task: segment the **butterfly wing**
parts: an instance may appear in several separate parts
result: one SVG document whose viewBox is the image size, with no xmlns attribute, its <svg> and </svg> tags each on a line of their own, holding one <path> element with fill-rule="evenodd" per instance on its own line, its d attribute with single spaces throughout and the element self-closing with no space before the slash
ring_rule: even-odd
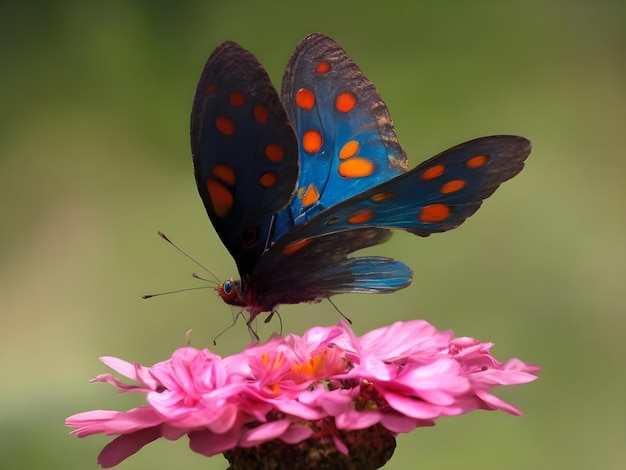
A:
<svg viewBox="0 0 626 470">
<path fill-rule="evenodd" d="M 191 119 L 191 141 L 196 183 L 208 214 L 219 236 L 235 260 L 243 278 L 249 275 L 268 244 L 271 235 L 272 219 L 275 213 L 286 205 L 294 190 L 298 172 L 298 146 L 295 134 L 277 94 L 266 72 L 253 55 L 233 42 L 225 42 L 211 54 L 200 77 L 193 104 Z"/>
<path fill-rule="evenodd" d="M 432 233 L 446 231 L 457 227 L 478 210 L 484 199 L 488 197 L 504 182 L 520 172 L 531 149 L 531 143 L 523 137 L 502 135 L 480 138 L 454 147 L 424 162 L 414 169 L 361 193 L 326 210 L 304 224 L 296 227 L 280 240 L 287 245 L 301 243 L 305 240 L 327 234 L 367 227 L 377 227 L 406 230 L 421 236 L 427 236 Z"/>
<path fill-rule="evenodd" d="M 337 43 L 322 34 L 314 33 L 305 38 L 297 47 L 290 58 L 282 81 L 282 99 L 299 139 L 300 171 L 296 191 L 287 208 L 280 212 L 273 240 L 277 240 L 294 226 L 308 220 L 323 210 L 407 170 L 407 157 L 399 143 L 387 108 L 376 88 L 364 75 L 356 64 Z"/>
<path fill-rule="evenodd" d="M 391 292 L 410 285 L 413 273 L 405 264 L 392 259 L 372 256 L 348 258 L 352 252 L 387 241 L 391 229 L 403 229 L 422 236 L 453 229 L 471 216 L 498 186 L 521 171 L 531 148 L 526 138 L 511 136 L 496 136 L 473 140 L 439 154 L 406 174 L 406 156 L 398 142 L 387 108 L 374 86 L 335 42 L 319 33 L 304 39 L 291 56 L 283 81 L 283 107 L 264 69 L 250 53 L 231 41 L 220 45 L 207 61 L 196 92 L 191 119 L 192 150 L 197 186 L 210 218 L 219 235 L 237 263 L 243 281 L 236 305 L 245 306 L 253 318 L 262 311 L 270 311 L 278 304 L 320 300 L 343 292 Z"/>
<path fill-rule="evenodd" d="M 385 242 L 391 235 L 390 230 L 377 228 L 362 228 L 307 239 L 295 244 L 279 242 L 273 245 L 258 263 L 247 287 L 247 301 L 254 311 L 271 311 L 277 304 L 293 304 L 303 302 L 318 301 L 336 294 L 352 292 L 389 293 L 408 286 L 412 279 L 412 271 L 402 262 L 389 258 L 371 256 L 365 257 L 348 258 L 349 253 Z"/>
</svg>

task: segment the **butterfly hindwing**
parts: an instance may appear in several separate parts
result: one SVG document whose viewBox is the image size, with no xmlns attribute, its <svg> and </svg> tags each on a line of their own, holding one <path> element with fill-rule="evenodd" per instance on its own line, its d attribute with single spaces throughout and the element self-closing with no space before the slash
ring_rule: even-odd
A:
<svg viewBox="0 0 626 470">
<path fill-rule="evenodd" d="M 249 275 L 268 244 L 274 214 L 286 205 L 295 188 L 298 171 L 298 146 L 295 134 L 277 94 L 266 72 L 253 55 L 233 42 L 225 42 L 214 51 L 207 61 L 199 82 L 193 104 L 191 123 L 192 152 L 197 186 L 209 216 L 219 236 L 235 260 L 242 275 Z"/>
<path fill-rule="evenodd" d="M 411 283 L 413 273 L 404 263 L 390 258 L 374 256 L 348 258 L 349 254 L 358 250 L 383 243 L 389 239 L 391 233 L 388 229 L 374 228 L 362 228 L 308 239 L 289 244 L 280 242 L 273 245 L 258 263 L 248 285 L 248 304 L 269 307 L 279 304 L 289 304 L 320 300 L 336 294 L 352 292 L 387 293 L 402 289 Z"/>
<path fill-rule="evenodd" d="M 282 99 L 299 139 L 300 167 L 297 189 L 287 208 L 279 214 L 274 240 L 278 239 L 294 226 L 302 223 L 324 210 L 354 195 L 406 171 L 408 159 L 398 141 L 387 107 L 372 82 L 368 80 L 355 63 L 337 43 L 322 34 L 316 33 L 304 38 L 290 57 L 282 83 Z"/>
<path fill-rule="evenodd" d="M 522 170 L 524 162 L 531 150 L 530 142 L 526 138 L 515 136 L 490 136 L 470 141 L 450 149 L 424 162 L 414 169 L 359 194 L 328 209 L 306 223 L 295 228 L 280 241 L 286 244 L 294 244 L 313 237 L 364 227 L 376 227 L 406 230 L 422 236 L 453 229 L 478 210 L 484 199 L 490 196 L 500 184 L 514 176 Z"/>
<path fill-rule="evenodd" d="M 372 256 L 348 258 L 349 254 L 360 249 L 383 243 L 390 237 L 389 229 L 403 229 L 422 236 L 453 229 L 478 210 L 484 199 L 490 196 L 500 184 L 519 173 L 530 150 L 530 143 L 525 138 L 514 136 L 493 136 L 478 139 L 456 146 L 424 162 L 414 169 L 365 191 L 326 210 L 304 223 L 294 228 L 271 247 L 259 262 L 250 281 L 251 302 L 256 305 L 269 306 L 315 300 L 346 292 L 391 292 L 404 288 L 412 282 L 412 272 L 405 264 L 392 259 Z"/>
</svg>

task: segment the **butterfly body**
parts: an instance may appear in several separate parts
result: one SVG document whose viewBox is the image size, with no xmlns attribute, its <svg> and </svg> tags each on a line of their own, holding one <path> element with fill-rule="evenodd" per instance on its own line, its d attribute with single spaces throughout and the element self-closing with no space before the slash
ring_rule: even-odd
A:
<svg viewBox="0 0 626 470">
<path fill-rule="evenodd" d="M 400 261 L 379 256 L 349 257 L 353 252 L 385 242 L 396 228 L 422 236 L 453 229 L 475 212 L 500 184 L 520 172 L 530 151 L 530 141 L 518 136 L 487 136 L 456 146 L 407 171 L 407 156 L 398 141 L 387 107 L 374 86 L 336 43 L 322 34 L 312 34 L 302 41 L 291 56 L 282 82 L 282 101 L 278 97 L 265 70 L 250 53 L 231 41 L 220 45 L 208 59 L 196 91 L 191 122 L 192 150 L 197 186 L 214 228 L 237 263 L 241 281 L 228 280 L 216 290 L 226 303 L 244 308 L 250 313 L 250 321 L 261 312 L 273 312 L 277 305 L 319 301 L 336 294 L 351 292 L 388 293 L 410 285 L 413 271 Z"/>
</svg>

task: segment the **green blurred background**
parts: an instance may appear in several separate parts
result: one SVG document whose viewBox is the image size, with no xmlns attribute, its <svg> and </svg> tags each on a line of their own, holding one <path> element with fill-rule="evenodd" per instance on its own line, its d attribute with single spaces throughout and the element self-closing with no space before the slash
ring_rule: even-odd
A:
<svg viewBox="0 0 626 470">
<path fill-rule="evenodd" d="M 399 319 L 426 318 L 439 328 L 497 343 L 492 352 L 502 361 L 514 356 L 543 366 L 539 381 L 499 392 L 526 413 L 519 418 L 500 413 L 476 412 L 398 437 L 397 453 L 386 468 L 626 469 L 624 342 L 625 334 L 626 223 L 623 142 L 626 129 L 626 3 L 615 1 L 437 2 L 307 1 L 85 2 L 69 1 L 4 3 L 0 7 L 0 282 L 2 387 L 0 403 L 0 460 L 2 468 L 96 469 L 96 454 L 109 439 L 101 436 L 80 440 L 68 436 L 63 420 L 71 414 L 96 408 L 125 409 L 141 404 L 140 396 L 120 396 L 108 385 L 87 383 L 94 376 L 108 371 L 96 358 L 108 354 L 153 365 L 186 343 L 185 332 L 193 327 L 192 346 L 204 347 L 231 322 L 231 310 L 208 290 L 142 301 L 140 294 L 201 285 L 189 276 L 197 268 L 155 236 L 159 228 L 223 279 L 236 275 L 234 264 L 211 227 L 193 182 L 188 133 L 189 111 L 198 76 L 209 53 L 223 40 L 234 39 L 257 55 L 278 85 L 289 54 L 306 34 L 320 30 L 338 41 L 376 84 L 390 108 L 401 141 L 413 165 L 457 143 L 488 134 L 517 133 L 532 139 L 535 148 L 523 173 L 505 185 L 460 229 L 423 240 L 401 232 L 374 253 L 400 258 L 416 270 L 412 287 L 390 296 L 346 295 L 334 298 L 359 334 Z M 191 452 L 185 440 L 155 442 L 118 468 L 227 468 L 222 456 L 207 459 Z M 333 325 L 339 317 L 327 301 L 319 304 L 281 307 L 285 332 L 302 332 L 315 324 Z M 214 351 L 223 355 L 241 350 L 250 339 L 242 322 L 221 336 Z M 258 327 L 262 338 L 280 326 L 275 321 Z"/>
</svg>

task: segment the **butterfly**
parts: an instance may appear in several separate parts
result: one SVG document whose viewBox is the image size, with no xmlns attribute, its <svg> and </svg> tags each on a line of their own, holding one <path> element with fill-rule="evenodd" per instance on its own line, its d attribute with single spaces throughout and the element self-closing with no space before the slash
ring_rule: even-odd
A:
<svg viewBox="0 0 626 470">
<path fill-rule="evenodd" d="M 530 141 L 520 136 L 500 135 L 472 140 L 442 152 L 407 172 L 407 157 L 396 136 L 390 114 L 377 89 L 339 45 L 324 34 L 313 33 L 301 41 L 289 59 L 282 82 L 282 93 L 280 99 L 265 69 L 252 54 L 234 42 L 225 42 L 214 50 L 203 69 L 194 98 L 191 117 L 191 146 L 197 188 L 214 228 L 236 263 L 241 280 L 227 280 L 215 289 L 224 301 L 249 312 L 248 326 L 260 312 L 274 312 L 278 305 L 317 302 L 337 294 L 351 292 L 388 293 L 407 287 L 412 281 L 413 270 L 398 260 L 377 256 L 349 257 L 350 253 L 388 241 L 392 229 L 401 229 L 423 237 L 458 227 L 504 182 L 520 172 L 531 149 Z"/>
</svg>

